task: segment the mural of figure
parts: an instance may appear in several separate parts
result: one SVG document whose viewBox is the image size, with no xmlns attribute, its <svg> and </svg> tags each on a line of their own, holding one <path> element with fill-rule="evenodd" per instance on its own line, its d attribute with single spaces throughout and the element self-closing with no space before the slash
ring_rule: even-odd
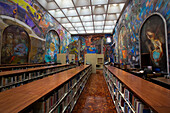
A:
<svg viewBox="0 0 170 113">
<path fill-rule="evenodd" d="M 154 47 L 152 51 L 150 47 L 149 50 L 150 51 L 152 60 L 154 60 L 155 64 L 158 65 L 158 63 L 160 60 L 163 54 L 162 44 L 159 39 L 155 39 L 155 33 L 148 31 L 146 33 L 147 38 L 150 40 Z"/>
<path fill-rule="evenodd" d="M 5 64 L 11 64 L 24 63 L 28 63 L 28 58 L 29 46 L 30 40 L 28 35 L 24 29 L 24 28 L 17 26 L 12 25 L 14 26 L 9 26 L 5 29 L 3 33 L 2 48 L 2 54 L 1 52 L 2 56 L 1 55 L 2 62 L 0 63 Z"/>
<path fill-rule="evenodd" d="M 162 71 L 167 71 L 167 67 L 166 62 L 167 62 L 166 49 L 165 26 L 164 22 L 160 15 L 156 14 L 153 14 L 146 19 L 141 28 L 140 37 L 141 48 L 141 65 L 143 66 L 148 65 L 152 65 L 153 69 L 156 68 L 161 68 Z M 149 64 L 143 64 L 144 60 L 143 62 L 142 60 L 147 59 L 145 58 L 147 53 L 150 57 L 150 59 Z"/>
<path fill-rule="evenodd" d="M 57 32 L 53 30 L 52 30 L 48 32 L 46 36 L 46 50 L 45 61 L 48 62 L 57 62 L 57 55 L 59 52 L 60 42 Z"/>
<path fill-rule="evenodd" d="M 128 58 L 127 54 L 128 50 L 128 43 L 129 43 L 128 39 L 126 35 L 127 32 L 125 26 L 122 26 L 119 32 L 119 37 L 118 38 L 119 42 L 118 40 L 119 55 L 119 62 L 122 63 L 126 64 L 128 62 Z"/>
</svg>

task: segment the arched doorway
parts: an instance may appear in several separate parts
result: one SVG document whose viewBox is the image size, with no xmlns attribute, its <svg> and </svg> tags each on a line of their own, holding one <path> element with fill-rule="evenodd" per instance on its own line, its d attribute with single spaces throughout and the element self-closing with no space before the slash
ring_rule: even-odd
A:
<svg viewBox="0 0 170 113">
<path fill-rule="evenodd" d="M 28 34 L 22 27 L 14 25 L 11 25 L 4 29 L 3 34 L 2 42 L 1 59 L 1 64 L 17 64 L 28 63 L 29 49 L 30 43 L 30 39 Z"/>
<path fill-rule="evenodd" d="M 142 68 L 144 68 L 147 66 L 152 66 L 153 70 L 154 71 L 158 70 L 161 71 L 168 72 L 169 68 L 167 52 L 167 29 L 166 22 L 162 15 L 158 13 L 155 13 L 151 15 L 144 21 L 140 30 L 140 45 L 141 59 L 141 63 L 140 63 Z"/>
<path fill-rule="evenodd" d="M 46 45 L 45 43 L 46 47 L 45 61 L 48 62 L 57 62 L 57 54 L 59 53 L 60 47 L 60 39 L 56 31 L 54 30 L 50 30 L 46 35 Z"/>
</svg>

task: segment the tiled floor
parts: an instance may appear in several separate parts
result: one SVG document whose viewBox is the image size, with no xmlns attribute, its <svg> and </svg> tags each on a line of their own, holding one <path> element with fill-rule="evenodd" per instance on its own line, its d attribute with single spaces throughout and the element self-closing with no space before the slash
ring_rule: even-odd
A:
<svg viewBox="0 0 170 113">
<path fill-rule="evenodd" d="M 116 113 L 116 109 L 112 101 L 107 85 L 103 76 L 102 70 L 97 70 L 96 74 L 92 74 L 89 78 L 83 91 L 78 100 L 76 105 L 75 106 L 73 110 L 73 113 Z"/>
</svg>

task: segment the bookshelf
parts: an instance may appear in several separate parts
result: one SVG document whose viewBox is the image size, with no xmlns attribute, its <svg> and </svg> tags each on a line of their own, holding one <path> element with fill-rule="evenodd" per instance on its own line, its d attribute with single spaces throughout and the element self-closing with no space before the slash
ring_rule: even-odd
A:
<svg viewBox="0 0 170 113">
<path fill-rule="evenodd" d="M 66 70 L 72 68 L 76 67 L 77 66 L 73 64 L 71 65 L 57 65 L 41 67 L 32 68 L 28 69 L 16 70 L 10 71 L 0 72 L 0 92 L 10 89 L 26 84 L 36 80 L 41 79 L 44 77 L 46 77 L 53 74 Z"/>
<path fill-rule="evenodd" d="M 72 63 L 76 63 L 75 62 L 75 54 L 69 54 L 69 64 L 72 60 L 73 58 L 74 62 Z"/>
<path fill-rule="evenodd" d="M 11 65 L 7 66 L 3 65 L 0 67 L 0 72 L 14 70 L 18 70 L 31 68 L 38 67 L 48 66 L 53 65 L 57 65 L 55 64 L 24 64 L 26 65 L 22 64 L 24 65 L 13 65 L 9 66 Z"/>
<path fill-rule="evenodd" d="M 88 64 L 92 64 L 92 73 L 96 73 L 96 62 L 97 64 L 96 54 L 85 54 L 85 60 L 84 65 Z"/>
<path fill-rule="evenodd" d="M 111 95 L 114 103 L 116 107 L 117 112 L 126 113 L 130 112 L 131 113 L 141 113 L 145 112 L 150 113 L 156 112 L 161 113 L 169 113 L 170 111 L 170 98 L 169 93 L 170 95 L 170 90 L 167 89 L 155 84 L 138 77 L 131 74 L 115 67 L 109 66 L 104 66 L 104 68 L 103 73 Z"/>
<path fill-rule="evenodd" d="M 32 112 L 39 113 L 48 113 L 46 112 L 53 113 L 57 112 L 60 113 L 64 113 L 71 112 L 73 109 L 87 81 L 89 76 L 91 75 L 92 67 L 89 65 L 84 65 L 69 70 L 58 73 L 53 75 L 30 83 L 17 88 L 16 88 L 3 92 L 0 93 L 0 103 L 4 103 L 0 105 L 0 112 L 3 113 L 19 113 L 17 112 L 24 113 L 34 113 Z"/>
<path fill-rule="evenodd" d="M 85 54 L 85 60 L 84 64 L 92 64 L 92 72 L 95 73 L 96 73 L 96 69 L 103 69 L 104 61 L 104 54 Z"/>
<path fill-rule="evenodd" d="M 57 54 L 57 63 L 66 64 L 66 53 L 59 53 L 61 54 Z"/>
<path fill-rule="evenodd" d="M 103 69 L 104 61 L 104 54 L 96 54 L 97 61 L 96 65 L 96 69 Z"/>
</svg>

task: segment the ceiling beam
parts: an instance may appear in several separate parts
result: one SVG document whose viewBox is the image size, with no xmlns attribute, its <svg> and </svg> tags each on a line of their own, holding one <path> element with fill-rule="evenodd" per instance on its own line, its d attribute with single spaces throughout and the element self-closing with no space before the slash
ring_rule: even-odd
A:
<svg viewBox="0 0 170 113">
<path fill-rule="evenodd" d="M 55 0 L 51 0 L 54 2 L 55 2 L 55 3 L 64 15 L 65 17 L 66 19 L 67 17 L 67 19 L 71 25 L 72 25 L 75 30 L 75 32 L 76 30 L 78 34 L 78 32 L 75 28 L 66 15 L 62 10 Z"/>
<path fill-rule="evenodd" d="M 108 9 L 109 5 L 109 1 L 111 0 L 108 0 L 107 6 L 106 9 L 106 14 L 104 23 L 103 32 L 104 33 L 105 26 L 106 22 Z"/>
<path fill-rule="evenodd" d="M 81 22 L 85 32 L 87 33 L 82 21 L 79 14 L 77 10 L 77 8 L 73 0 L 72 1 L 72 2 L 74 6 L 77 13 L 80 20 L 80 22 Z M 79 34 L 79 33 L 78 32 L 78 34 Z"/>
<path fill-rule="evenodd" d="M 92 16 L 93 28 L 95 34 L 95 28 L 94 23 L 93 10 L 92 4 L 92 0 L 90 0 L 91 12 Z"/>
</svg>

